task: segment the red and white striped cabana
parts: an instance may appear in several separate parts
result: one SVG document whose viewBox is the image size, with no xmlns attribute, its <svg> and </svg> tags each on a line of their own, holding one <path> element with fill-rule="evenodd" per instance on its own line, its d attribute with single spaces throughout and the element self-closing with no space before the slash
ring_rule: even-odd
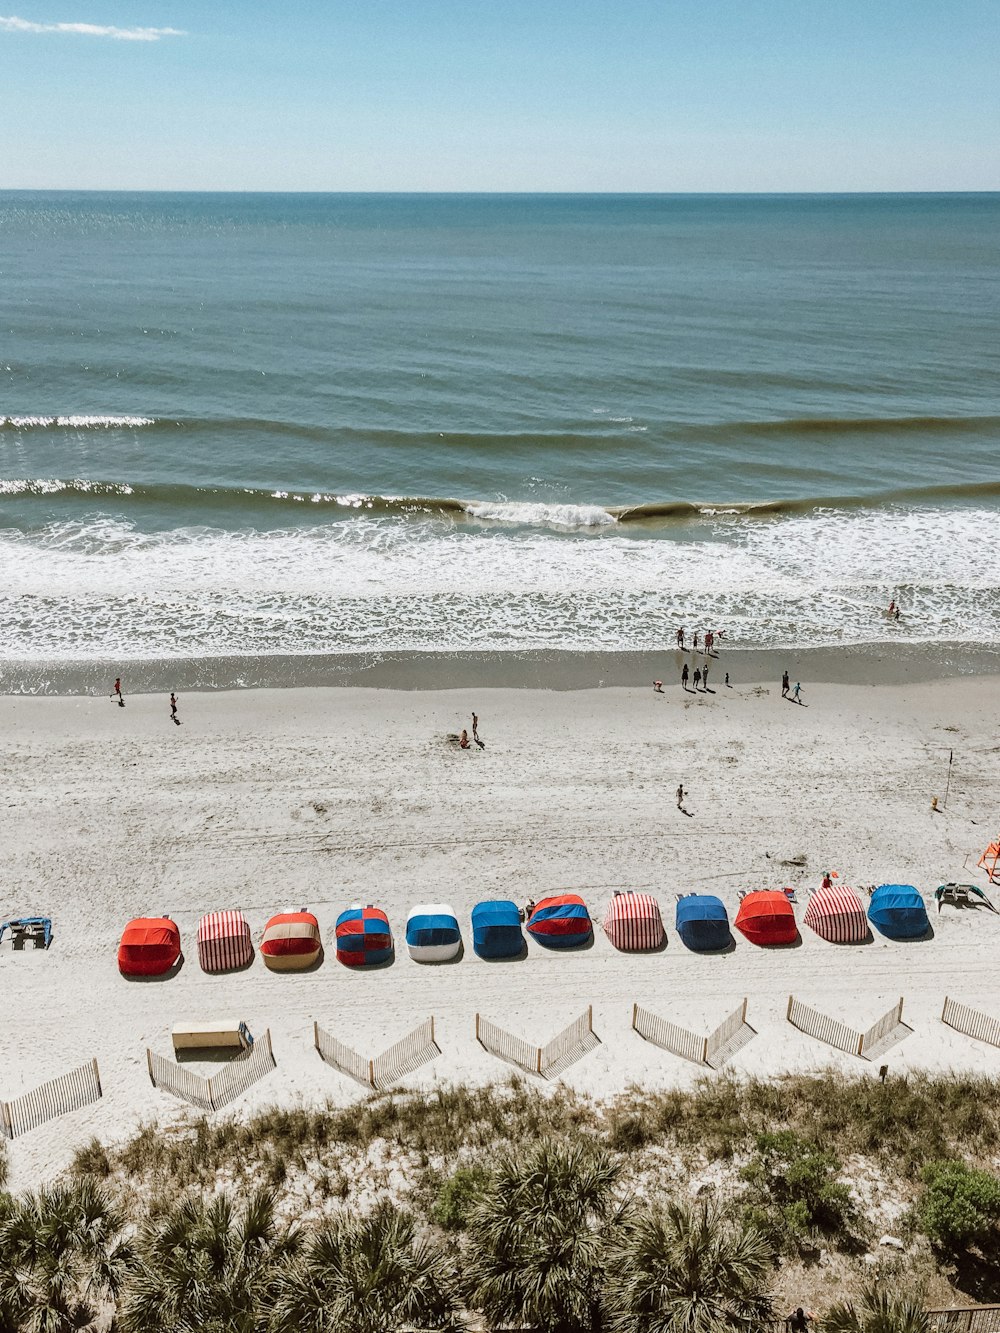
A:
<svg viewBox="0 0 1000 1333">
<path fill-rule="evenodd" d="M 836 885 L 818 890 L 811 896 L 803 919 L 806 924 L 824 939 L 836 943 L 855 943 L 864 941 L 868 937 L 869 929 L 864 906 L 855 891 L 847 886 Z"/>
<path fill-rule="evenodd" d="M 616 948 L 627 951 L 656 949 L 663 944 L 665 934 L 659 907 L 655 898 L 647 893 L 627 891 L 615 894 L 607 909 L 603 923 L 606 934 Z"/>
<path fill-rule="evenodd" d="M 249 925 L 241 911 L 227 910 L 207 914 L 200 920 L 197 936 L 199 962 L 203 970 L 209 973 L 219 973 L 244 967 L 253 959 L 253 949 Z"/>
</svg>

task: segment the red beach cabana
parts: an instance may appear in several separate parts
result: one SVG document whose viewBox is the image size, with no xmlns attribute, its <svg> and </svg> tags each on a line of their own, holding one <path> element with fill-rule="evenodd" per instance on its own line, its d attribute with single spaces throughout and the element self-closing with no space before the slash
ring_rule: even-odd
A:
<svg viewBox="0 0 1000 1333">
<path fill-rule="evenodd" d="M 869 928 L 864 906 L 854 890 L 846 886 L 837 886 L 821 888 L 812 894 L 803 918 L 805 923 L 824 939 L 836 943 L 860 943 L 869 937 Z"/>
<path fill-rule="evenodd" d="M 118 965 L 122 976 L 157 976 L 169 972 L 177 962 L 181 953 L 181 945 L 178 927 L 170 918 L 139 918 L 131 920 L 123 932 L 118 949 Z"/>
<path fill-rule="evenodd" d="M 307 911 L 280 913 L 271 918 L 265 928 L 260 947 L 260 952 L 268 969 L 282 971 L 303 970 L 313 965 L 319 957 L 322 949 L 320 930 L 316 917 Z"/>
<path fill-rule="evenodd" d="M 783 945 L 793 943 L 799 937 L 792 905 L 784 893 L 777 891 L 754 891 L 746 894 L 741 902 L 734 924 L 749 941 L 761 946 Z"/>
<path fill-rule="evenodd" d="M 242 912 L 231 910 L 208 913 L 200 920 L 197 936 L 199 962 L 203 970 L 209 973 L 220 973 L 241 968 L 249 964 L 254 956 L 250 928 Z"/>
<path fill-rule="evenodd" d="M 664 942 L 665 934 L 659 906 L 655 898 L 649 893 L 626 891 L 616 893 L 607 909 L 603 923 L 606 934 L 613 945 L 622 951 L 652 950 L 660 947 Z"/>
</svg>

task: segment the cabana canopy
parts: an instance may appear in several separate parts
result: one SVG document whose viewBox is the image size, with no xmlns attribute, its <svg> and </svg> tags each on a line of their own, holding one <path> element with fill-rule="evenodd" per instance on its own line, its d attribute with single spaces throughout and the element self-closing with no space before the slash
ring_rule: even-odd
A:
<svg viewBox="0 0 1000 1333">
<path fill-rule="evenodd" d="M 314 964 L 319 957 L 322 946 L 318 921 L 313 914 L 304 911 L 275 914 L 268 922 L 262 937 L 260 951 L 268 968 L 272 970 L 303 970 Z"/>
<path fill-rule="evenodd" d="M 356 967 L 373 966 L 387 962 L 391 959 L 393 950 L 392 936 L 387 916 L 383 911 L 371 905 L 355 904 L 338 916 L 336 924 L 336 957 L 344 965 Z"/>
<path fill-rule="evenodd" d="M 868 910 L 868 918 L 881 933 L 889 938 L 899 940 L 915 939 L 924 936 L 929 928 L 929 919 L 921 896 L 912 885 L 881 885 L 873 892 Z"/>
<path fill-rule="evenodd" d="M 473 947 L 478 956 L 488 959 L 496 959 L 516 957 L 525 949 L 518 907 L 512 900 L 487 900 L 476 904 L 471 914 Z"/>
<path fill-rule="evenodd" d="M 626 891 L 616 893 L 608 906 L 603 923 L 606 934 L 615 947 L 624 951 L 649 950 L 659 948 L 664 942 L 665 934 L 659 906 L 655 898 L 647 893 Z"/>
<path fill-rule="evenodd" d="M 697 951 L 719 950 L 728 947 L 732 941 L 728 916 L 725 906 L 719 898 L 713 895 L 690 894 L 678 899 L 675 918 L 676 928 L 684 944 L 690 949 Z"/>
<path fill-rule="evenodd" d="M 821 888 L 811 895 L 803 920 L 806 924 L 824 939 L 836 943 L 858 943 L 870 937 L 863 904 L 854 890 L 846 886 L 838 886 Z"/>
<path fill-rule="evenodd" d="M 527 924 L 527 930 L 540 944 L 550 948 L 573 948 L 584 944 L 590 939 L 592 932 L 591 920 L 585 904 L 578 895 L 567 893 L 544 898 L 538 903 Z"/>
<path fill-rule="evenodd" d="M 165 974 L 177 963 L 181 952 L 180 934 L 177 926 L 170 918 L 140 918 L 131 920 L 123 932 L 118 951 L 118 964 L 120 972 L 126 976 L 152 976 Z"/>
<path fill-rule="evenodd" d="M 406 941 L 409 954 L 417 962 L 441 962 L 450 960 L 458 954 L 461 946 L 461 935 L 457 919 L 452 908 L 444 904 L 425 904 L 414 907 L 408 917 L 406 929 Z"/>
<path fill-rule="evenodd" d="M 226 910 L 207 914 L 201 920 L 198 927 L 197 940 L 199 963 L 203 970 L 209 973 L 220 973 L 245 967 L 253 960 L 253 950 L 250 927 L 241 911 Z"/>
<path fill-rule="evenodd" d="M 741 903 L 734 923 L 747 939 L 760 946 L 784 945 L 792 943 L 799 937 L 793 909 L 785 893 L 777 891 L 756 891 L 747 893 Z"/>
</svg>

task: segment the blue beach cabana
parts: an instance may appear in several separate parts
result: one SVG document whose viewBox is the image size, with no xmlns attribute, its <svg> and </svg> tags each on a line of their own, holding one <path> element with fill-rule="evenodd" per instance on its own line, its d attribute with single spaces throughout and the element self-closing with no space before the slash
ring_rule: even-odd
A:
<svg viewBox="0 0 1000 1333">
<path fill-rule="evenodd" d="M 689 894 L 679 899 L 676 906 L 675 927 L 683 943 L 690 949 L 696 951 L 707 951 L 723 949 L 731 945 L 732 937 L 726 908 L 720 899 L 713 895 Z"/>
<path fill-rule="evenodd" d="M 913 886 L 888 884 L 880 886 L 873 892 L 867 914 L 872 925 L 884 936 L 897 940 L 908 940 L 920 938 L 928 932 L 929 921 L 922 897 Z"/>
<path fill-rule="evenodd" d="M 474 952 L 481 957 L 490 960 L 516 957 L 523 952 L 525 945 L 517 904 L 509 900 L 487 900 L 476 904 L 471 915 Z"/>
<path fill-rule="evenodd" d="M 408 918 L 406 928 L 406 945 L 411 958 L 419 962 L 443 962 L 452 959 L 459 953 L 461 946 L 461 935 L 457 919 L 449 904 L 425 904 L 414 907 Z"/>
</svg>

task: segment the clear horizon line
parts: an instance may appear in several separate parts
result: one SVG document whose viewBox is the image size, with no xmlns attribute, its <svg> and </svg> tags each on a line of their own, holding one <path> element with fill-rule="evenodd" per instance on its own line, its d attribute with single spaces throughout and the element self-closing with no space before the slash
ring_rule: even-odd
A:
<svg viewBox="0 0 1000 1333">
<path fill-rule="evenodd" d="M 0 196 L 8 194 L 169 194 L 257 196 L 262 195 L 401 197 L 637 197 L 641 198 L 706 197 L 780 198 L 785 197 L 867 197 L 949 195 L 999 195 L 1000 188 L 932 189 L 917 189 L 741 190 L 631 190 L 611 189 L 549 190 L 515 189 L 493 190 L 471 189 L 275 189 L 179 187 L 65 186 L 8 186 L 0 187 Z"/>
</svg>

